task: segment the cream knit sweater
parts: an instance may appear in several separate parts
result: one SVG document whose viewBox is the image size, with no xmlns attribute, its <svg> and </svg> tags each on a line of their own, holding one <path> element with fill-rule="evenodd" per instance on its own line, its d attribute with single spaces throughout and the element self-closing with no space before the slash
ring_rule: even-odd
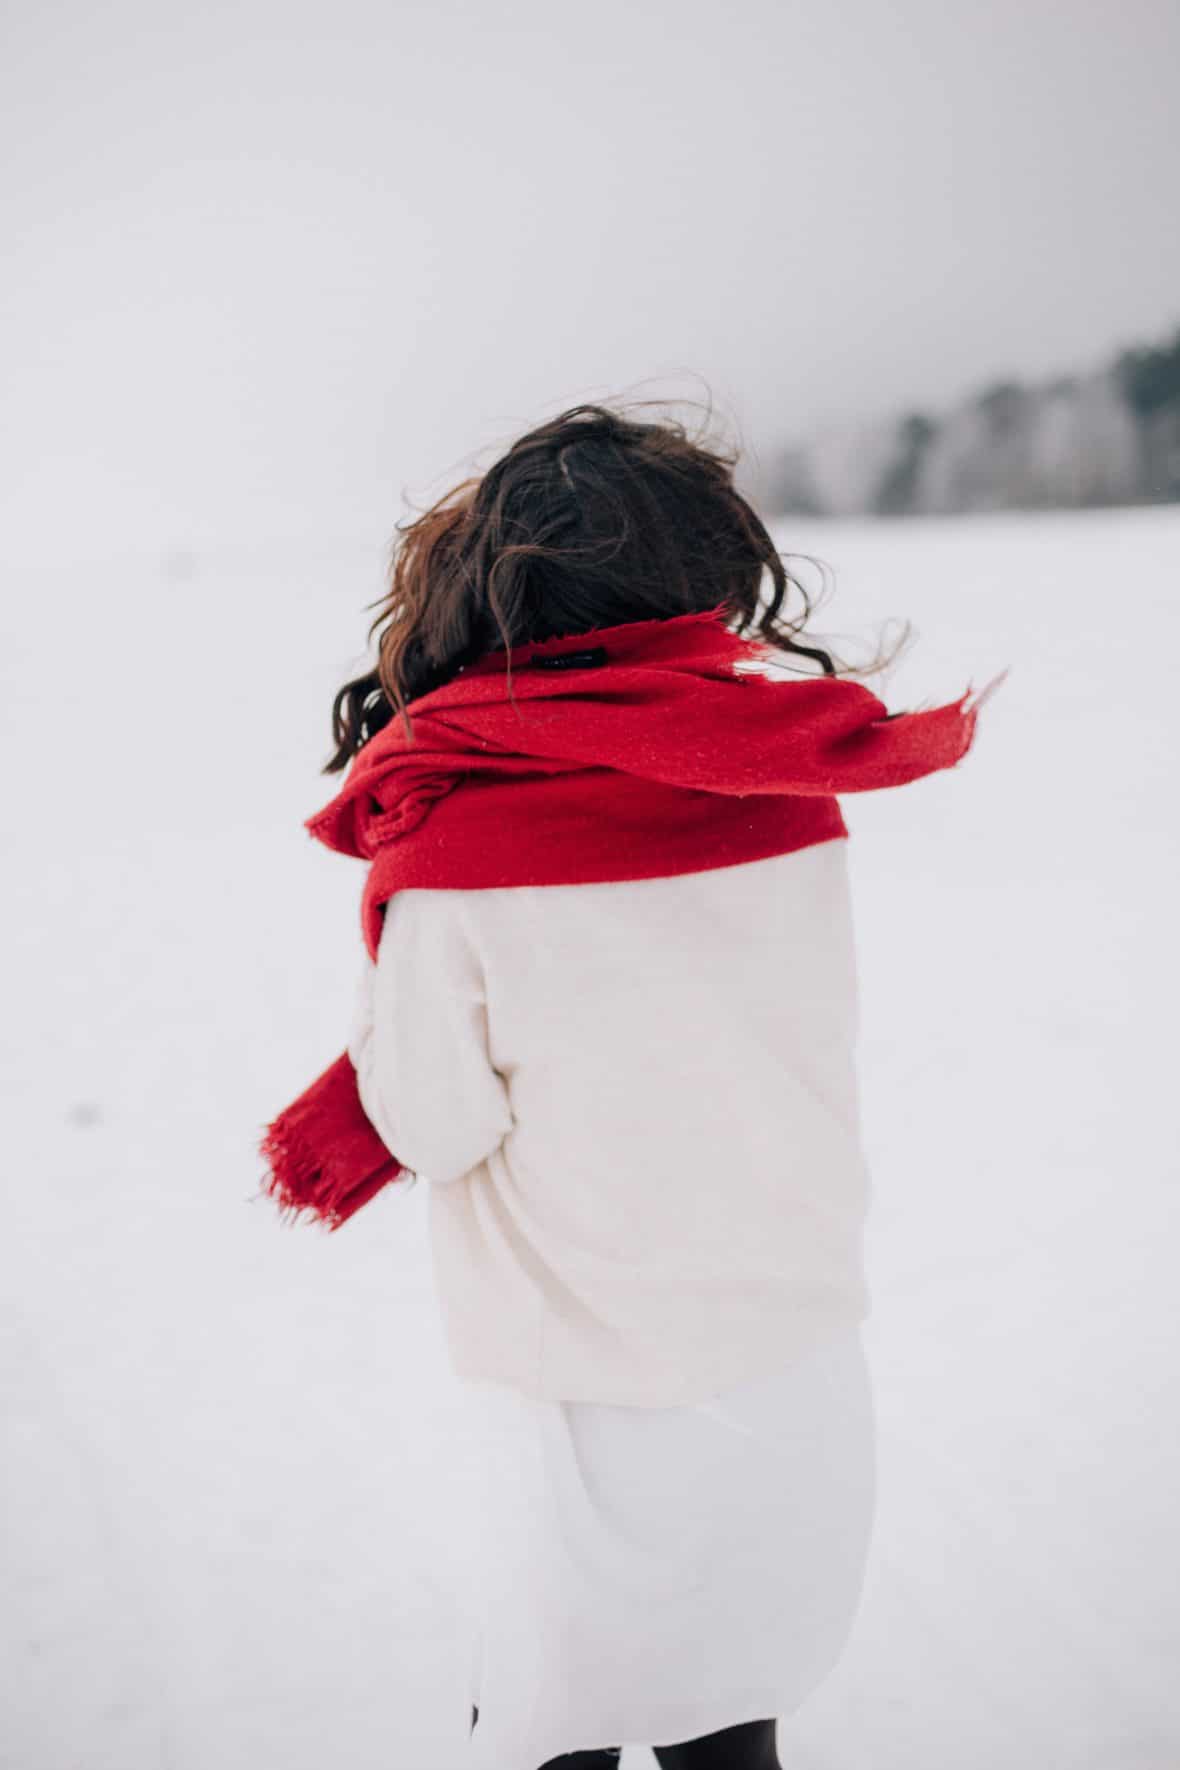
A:
<svg viewBox="0 0 1180 1770">
<path fill-rule="evenodd" d="M 365 961 L 350 1047 L 364 1108 L 389 1148 L 427 1183 L 434 1270 L 451 1359 L 459 1376 L 495 1379 L 536 1397 L 649 1406 L 689 1404 L 777 1367 L 814 1334 L 869 1314 L 861 1241 L 870 1189 L 860 1138 L 855 1063 L 858 995 L 845 838 L 766 859 L 657 879 L 556 886 L 401 890 L 388 904 L 376 965 Z"/>
</svg>

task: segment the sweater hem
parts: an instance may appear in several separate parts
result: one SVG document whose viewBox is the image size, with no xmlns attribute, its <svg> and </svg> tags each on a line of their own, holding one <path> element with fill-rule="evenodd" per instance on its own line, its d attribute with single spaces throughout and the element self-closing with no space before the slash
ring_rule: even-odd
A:
<svg viewBox="0 0 1180 1770">
<path fill-rule="evenodd" d="M 872 1308 L 867 1300 L 860 1308 L 836 1308 L 821 1315 L 812 1313 L 806 1322 L 789 1323 L 789 1329 L 751 1353 L 718 1364 L 707 1374 L 698 1370 L 685 1377 L 669 1379 L 666 1373 L 656 1372 L 646 1381 L 633 1379 L 626 1383 L 605 1379 L 562 1377 L 557 1370 L 531 1381 L 521 1373 L 463 1357 L 453 1346 L 449 1354 L 454 1375 L 463 1384 L 490 1384 L 510 1389 L 537 1403 L 571 1403 L 652 1409 L 698 1406 L 744 1384 L 768 1377 L 832 1338 L 860 1334 Z"/>
</svg>

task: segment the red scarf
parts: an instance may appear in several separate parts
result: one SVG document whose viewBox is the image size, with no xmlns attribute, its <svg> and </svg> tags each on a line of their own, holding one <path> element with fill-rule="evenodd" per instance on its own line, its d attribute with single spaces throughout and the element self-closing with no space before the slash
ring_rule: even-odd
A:
<svg viewBox="0 0 1180 1770">
<path fill-rule="evenodd" d="M 760 859 L 848 835 L 836 794 L 898 785 L 955 764 L 969 749 L 982 696 L 895 716 L 863 685 L 839 676 L 784 679 L 734 667 L 783 657 L 771 643 L 731 633 L 720 605 L 707 611 L 617 625 L 486 653 L 443 686 L 410 702 L 414 742 L 396 717 L 354 757 L 340 793 L 305 825 L 326 846 L 370 862 L 362 899 L 362 928 L 369 955 L 376 959 L 384 905 L 398 889 L 561 884 L 667 876 Z M 403 1170 L 363 1113 L 351 1060 L 343 1053 L 268 1127 L 261 1149 L 271 1168 L 263 1188 L 291 1216 L 307 1212 L 334 1230 Z"/>
</svg>

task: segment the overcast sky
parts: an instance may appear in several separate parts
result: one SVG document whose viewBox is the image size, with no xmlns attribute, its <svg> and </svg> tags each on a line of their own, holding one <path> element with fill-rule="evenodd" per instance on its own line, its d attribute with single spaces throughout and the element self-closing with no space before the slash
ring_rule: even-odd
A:
<svg viewBox="0 0 1180 1770">
<path fill-rule="evenodd" d="M 950 400 L 1000 372 L 1033 375 L 1092 365 L 1123 341 L 1158 336 L 1179 322 L 1180 10 L 1171 0 L 814 0 L 810 5 L 688 0 L 558 0 L 293 3 L 9 0 L 3 39 L 4 405 L 4 552 L 21 560 L 197 546 L 231 538 L 385 540 L 404 504 L 439 492 L 470 456 L 574 400 L 618 392 L 711 394 L 758 464 L 785 438 L 840 419 Z"/>
</svg>

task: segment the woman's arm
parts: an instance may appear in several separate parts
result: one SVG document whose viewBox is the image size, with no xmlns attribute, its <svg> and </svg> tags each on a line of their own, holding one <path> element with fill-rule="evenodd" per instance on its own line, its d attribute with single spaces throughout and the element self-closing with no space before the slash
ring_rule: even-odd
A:
<svg viewBox="0 0 1180 1770">
<path fill-rule="evenodd" d="M 365 958 L 348 1048 L 364 1110 L 388 1148 L 405 1167 L 438 1183 L 461 1178 L 494 1151 L 514 1123 L 505 1079 L 493 1067 L 489 1054 L 484 976 L 454 891 L 409 889 L 395 893 L 386 906 L 376 964 Z"/>
</svg>

